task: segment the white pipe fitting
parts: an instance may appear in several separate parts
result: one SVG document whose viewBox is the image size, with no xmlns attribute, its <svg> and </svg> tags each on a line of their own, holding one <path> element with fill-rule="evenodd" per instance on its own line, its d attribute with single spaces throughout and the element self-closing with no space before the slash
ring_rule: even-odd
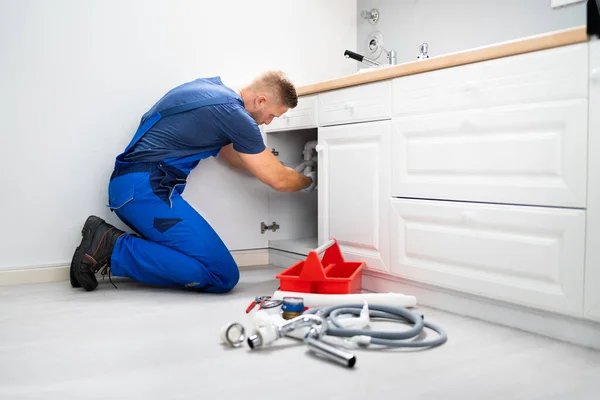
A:
<svg viewBox="0 0 600 400">
<path fill-rule="evenodd" d="M 306 161 L 310 161 L 312 159 L 312 155 L 313 149 L 316 153 L 316 147 L 318 143 L 315 139 L 314 141 L 310 141 L 306 142 L 303 152 L 305 162 Z"/>
</svg>

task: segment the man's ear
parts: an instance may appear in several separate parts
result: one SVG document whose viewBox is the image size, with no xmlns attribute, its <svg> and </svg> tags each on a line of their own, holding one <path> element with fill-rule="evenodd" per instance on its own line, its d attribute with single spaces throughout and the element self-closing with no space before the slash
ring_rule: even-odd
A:
<svg viewBox="0 0 600 400">
<path fill-rule="evenodd" d="M 267 99 L 265 95 L 258 95 L 255 99 L 255 105 L 257 108 L 261 108 L 265 106 L 267 101 Z"/>
</svg>

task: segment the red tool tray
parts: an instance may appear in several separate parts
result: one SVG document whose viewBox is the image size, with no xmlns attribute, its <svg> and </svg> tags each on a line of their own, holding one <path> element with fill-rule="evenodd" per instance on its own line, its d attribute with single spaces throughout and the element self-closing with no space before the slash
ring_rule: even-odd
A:
<svg viewBox="0 0 600 400">
<path fill-rule="evenodd" d="M 362 286 L 362 272 L 365 262 L 345 262 L 336 239 L 331 239 L 329 242 L 310 252 L 305 261 L 300 261 L 276 276 L 280 283 L 279 290 L 284 291 L 325 294 L 341 294 L 360 293 Z M 325 250 L 322 260 L 319 259 L 319 254 Z"/>
</svg>

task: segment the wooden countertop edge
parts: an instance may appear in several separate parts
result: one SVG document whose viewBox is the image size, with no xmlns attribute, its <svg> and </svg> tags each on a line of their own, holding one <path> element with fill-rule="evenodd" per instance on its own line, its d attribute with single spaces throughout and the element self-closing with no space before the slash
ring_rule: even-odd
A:
<svg viewBox="0 0 600 400">
<path fill-rule="evenodd" d="M 552 48 L 584 42 L 588 41 L 586 26 L 582 26 L 545 34 L 461 52 L 420 61 L 416 61 L 396 66 L 343 77 L 321 82 L 315 84 L 297 87 L 297 96 L 301 96 L 368 83 L 390 79 L 414 74 L 462 65 Z"/>
</svg>

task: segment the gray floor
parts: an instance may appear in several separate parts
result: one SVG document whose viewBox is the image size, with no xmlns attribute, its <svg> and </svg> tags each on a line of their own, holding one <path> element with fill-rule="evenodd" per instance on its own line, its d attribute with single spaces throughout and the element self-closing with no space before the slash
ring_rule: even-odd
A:
<svg viewBox="0 0 600 400">
<path fill-rule="evenodd" d="M 0 399 L 270 399 L 343 398 L 350 399 L 600 399 L 600 353 L 507 328 L 435 310 L 420 308 L 425 317 L 442 325 L 448 331 L 449 341 L 441 347 L 423 351 L 357 351 L 357 365 L 353 371 L 311 357 L 304 347 L 291 340 L 281 343 L 269 351 L 251 352 L 248 348 L 226 349 L 219 344 L 219 329 L 229 321 L 246 322 L 245 308 L 254 295 L 271 293 L 278 287 L 274 277 L 278 269 L 259 268 L 243 272 L 241 281 L 235 292 L 225 295 L 210 295 L 149 287 L 131 282 L 118 282 L 119 289 L 114 289 L 106 280 L 97 291 L 89 293 L 70 288 L 67 282 L 5 287 L 0 287 Z"/>
</svg>

